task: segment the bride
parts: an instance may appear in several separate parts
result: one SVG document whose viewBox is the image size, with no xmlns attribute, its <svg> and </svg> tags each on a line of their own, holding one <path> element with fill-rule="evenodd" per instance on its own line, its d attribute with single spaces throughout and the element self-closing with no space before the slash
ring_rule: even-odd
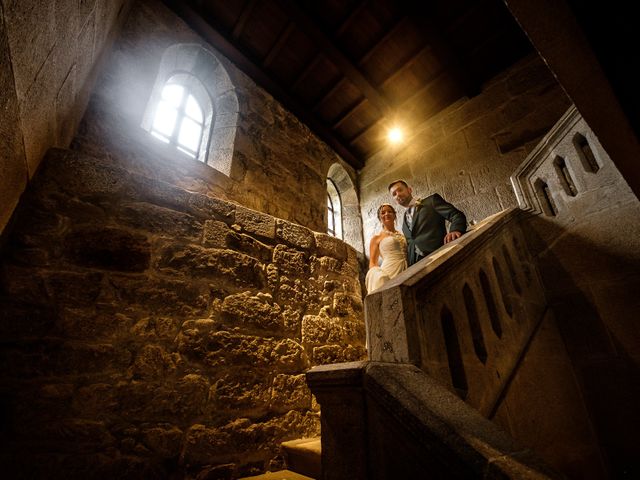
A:
<svg viewBox="0 0 640 480">
<path fill-rule="evenodd" d="M 367 292 L 370 293 L 380 287 L 387 281 L 393 278 L 407 268 L 407 243 L 403 234 L 395 229 L 396 213 L 392 205 L 388 204 L 383 204 L 378 208 L 377 215 L 382 224 L 382 231 L 372 238 L 370 244 L 370 258 L 369 269 L 365 280 Z M 382 262 L 379 267 L 379 258 L 382 258 Z"/>
</svg>

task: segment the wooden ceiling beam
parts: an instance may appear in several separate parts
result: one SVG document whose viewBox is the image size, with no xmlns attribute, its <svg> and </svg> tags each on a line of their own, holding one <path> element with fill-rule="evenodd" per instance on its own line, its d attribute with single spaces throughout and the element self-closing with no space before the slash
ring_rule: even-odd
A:
<svg viewBox="0 0 640 480">
<path fill-rule="evenodd" d="M 481 83 L 471 71 L 464 67 L 461 59 L 464 55 L 454 49 L 446 39 L 441 29 L 424 10 L 425 4 L 419 0 L 405 0 L 405 4 L 407 8 L 408 16 L 422 32 L 424 37 L 443 66 L 451 72 L 455 80 L 468 97 L 476 96 L 480 91 L 481 87 Z"/>
<path fill-rule="evenodd" d="M 341 115 L 333 124 L 331 128 L 335 130 L 340 127 L 343 123 L 359 110 L 363 105 L 367 103 L 367 99 L 362 97 L 356 104 Z"/>
<path fill-rule="evenodd" d="M 357 65 L 361 66 L 374 54 L 377 49 L 381 46 L 391 37 L 396 33 L 408 23 L 407 17 L 403 17 L 397 22 L 371 46 L 365 54 L 358 60 Z"/>
<path fill-rule="evenodd" d="M 313 115 L 309 114 L 301 104 L 287 93 L 284 88 L 263 69 L 237 48 L 219 32 L 205 19 L 207 14 L 204 10 L 195 10 L 180 0 L 162 0 L 192 28 L 223 55 L 263 88 L 269 92 L 313 131 L 337 153 L 355 169 L 361 169 L 364 162 L 359 158 Z"/>
<path fill-rule="evenodd" d="M 258 0 L 248 0 L 248 1 L 243 8 L 239 17 L 236 23 L 233 28 L 231 35 L 234 40 L 237 40 L 243 31 L 247 21 L 251 14 Z"/>
<path fill-rule="evenodd" d="M 329 37 L 322 31 L 317 26 L 311 18 L 304 12 L 300 8 L 294 0 L 277 0 L 281 7 L 297 25 L 301 30 L 305 32 L 324 53 L 330 61 L 336 65 L 343 73 L 363 94 L 369 101 L 381 114 L 385 114 L 391 110 L 389 103 L 384 97 L 352 62 L 337 48 Z"/>
<path fill-rule="evenodd" d="M 302 82 L 318 64 L 322 60 L 323 56 L 322 53 L 318 53 L 307 65 L 304 69 L 298 76 L 291 86 L 291 91 L 296 90 Z"/>
<path fill-rule="evenodd" d="M 261 64 L 266 68 L 270 66 L 270 65 L 280 52 L 287 41 L 290 34 L 291 34 L 295 27 L 292 22 L 288 22 L 286 26 L 279 36 L 277 40 Z"/>
<path fill-rule="evenodd" d="M 382 118 L 378 118 L 378 119 L 369 125 L 364 128 L 354 136 L 350 139 L 348 141 L 349 145 L 352 146 L 360 140 L 360 139 L 374 128 L 376 128 L 383 120 Z"/>
<path fill-rule="evenodd" d="M 316 112 L 324 102 L 328 99 L 338 90 L 342 87 L 347 80 L 347 78 L 343 76 L 337 81 L 324 93 L 320 99 L 316 101 L 312 108 L 312 111 Z"/>
<path fill-rule="evenodd" d="M 408 59 L 400 66 L 393 72 L 382 81 L 379 88 L 385 87 L 389 83 L 402 74 L 416 62 L 418 58 L 431 48 L 429 45 L 425 45 L 418 50 Z"/>
<path fill-rule="evenodd" d="M 480 0 L 467 8 L 451 22 L 451 24 L 447 26 L 446 32 L 450 33 L 454 32 L 480 11 L 487 9 L 486 0 Z"/>
<path fill-rule="evenodd" d="M 480 52 L 498 40 L 501 36 L 505 34 L 506 28 L 502 27 L 504 28 L 492 30 L 488 36 L 484 37 L 482 41 L 476 44 L 473 49 L 469 52 L 468 57 L 473 59 Z"/>
<path fill-rule="evenodd" d="M 362 11 L 368 6 L 369 0 L 361 0 L 359 4 L 348 16 L 341 24 L 335 32 L 335 37 L 337 38 L 341 36 L 349 27 Z"/>
</svg>

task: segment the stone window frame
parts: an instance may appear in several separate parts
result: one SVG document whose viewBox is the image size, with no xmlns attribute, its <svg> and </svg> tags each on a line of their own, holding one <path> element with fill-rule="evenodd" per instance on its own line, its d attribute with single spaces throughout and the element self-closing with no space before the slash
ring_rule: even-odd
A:
<svg viewBox="0 0 640 480">
<path fill-rule="evenodd" d="M 196 79 L 190 85 L 201 85 L 202 90 L 195 88 L 200 100 L 212 107 L 205 112 L 203 135 L 201 142 L 201 155 L 198 160 L 228 176 L 231 171 L 235 141 L 239 123 L 239 105 L 237 93 L 225 67 L 212 51 L 199 44 L 176 44 L 167 48 L 162 56 L 154 85 L 140 126 L 150 133 L 158 104 L 161 98 L 162 90 L 170 79 L 186 74 Z M 192 158 L 185 153 L 185 157 Z"/>
<path fill-rule="evenodd" d="M 358 195 L 356 191 L 354 182 L 344 166 L 339 162 L 335 162 L 329 167 L 326 175 L 327 181 L 332 181 L 340 197 L 341 207 L 342 240 L 353 248 L 362 255 L 364 251 L 363 234 L 363 228 Z"/>
</svg>

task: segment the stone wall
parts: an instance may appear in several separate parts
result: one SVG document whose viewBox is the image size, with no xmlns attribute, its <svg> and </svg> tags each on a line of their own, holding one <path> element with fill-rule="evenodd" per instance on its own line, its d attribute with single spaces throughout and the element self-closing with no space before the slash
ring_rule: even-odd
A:
<svg viewBox="0 0 640 480">
<path fill-rule="evenodd" d="M 99 61 L 103 51 L 108 47 L 119 24 L 125 17 L 130 2 L 126 0 L 98 0 L 79 2 L 72 0 L 45 2 L 30 0 L 13 1 L 3 0 L 0 4 L 0 108 L 2 117 L 0 135 L 0 232 L 4 229 L 30 177 L 34 174 L 47 149 L 53 146 L 68 146 L 81 119 L 95 75 L 94 67 Z"/>
<path fill-rule="evenodd" d="M 557 328 L 571 360 L 574 373 L 581 388 L 580 396 L 586 404 L 609 478 L 636 477 L 640 474 L 640 447 L 636 439 L 636 425 L 640 424 L 640 413 L 636 407 L 640 402 L 640 333 L 638 326 L 640 279 L 640 203 L 590 127 L 573 107 L 568 111 L 519 168 L 514 178 L 521 207 L 534 213 L 527 223 L 528 240 L 536 256 L 547 292 L 547 299 L 557 318 Z M 525 420 L 509 417 L 508 422 L 518 429 L 539 431 L 540 425 L 532 426 Z M 509 412 L 516 408 L 518 399 L 507 399 Z M 526 377 L 516 381 L 525 385 L 531 379 Z M 547 369 L 556 369 L 558 364 L 548 365 Z M 579 455 L 574 455 L 573 462 L 578 463 Z"/>
<path fill-rule="evenodd" d="M 509 182 L 509 177 L 543 135 L 547 133 L 569 105 L 569 101 L 539 57 L 529 57 L 495 78 L 484 87 L 481 94 L 471 99 L 462 99 L 422 125 L 400 148 L 384 150 L 370 158 L 360 174 L 361 209 L 364 222 L 365 246 L 379 225 L 374 215 L 380 203 L 392 201 L 386 188 L 391 181 L 402 178 L 412 184 L 415 195 L 424 197 L 436 192 L 465 212 L 470 222 L 475 223 L 496 212 L 516 205 L 516 200 Z"/>
<path fill-rule="evenodd" d="M 279 103 L 198 36 L 158 0 L 146 0 L 136 3 L 99 81 L 73 148 L 95 155 L 111 157 L 114 162 L 124 162 L 128 167 L 187 189 L 237 202 L 247 207 L 282 218 L 318 231 L 326 231 L 326 177 L 331 165 L 339 161 L 355 180 L 355 172 Z M 228 175 L 181 154 L 171 151 L 141 128 L 146 107 L 154 85 L 163 53 L 174 44 L 198 44 L 213 52 L 227 72 L 238 100 L 238 120 L 231 167 Z"/>
<path fill-rule="evenodd" d="M 2 470 L 14 478 L 234 478 L 280 465 L 279 442 L 319 434 L 319 411 L 305 383 L 303 372 L 313 365 L 360 359 L 364 356 L 364 328 L 356 251 L 332 237 L 268 215 L 145 177 L 71 150 L 51 150 L 17 212 L 15 228 L 2 253 L 0 300 L 0 366 Z"/>
</svg>

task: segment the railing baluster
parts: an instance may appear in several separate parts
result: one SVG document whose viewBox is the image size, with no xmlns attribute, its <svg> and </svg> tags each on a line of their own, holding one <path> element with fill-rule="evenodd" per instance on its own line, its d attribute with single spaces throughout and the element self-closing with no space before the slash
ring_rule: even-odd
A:
<svg viewBox="0 0 640 480">
<path fill-rule="evenodd" d="M 502 300 L 505 310 L 510 317 L 514 316 L 513 315 L 513 309 L 509 293 L 506 287 L 500 266 L 497 261 L 495 257 L 493 257 L 492 262 L 493 267 L 498 283 L 501 295 Z"/>
<path fill-rule="evenodd" d="M 468 392 L 468 385 L 458 337 L 453 316 L 451 312 L 445 304 L 441 311 L 441 322 L 447 354 L 448 363 L 451 376 L 452 384 L 457 393 L 460 398 L 465 399 Z"/>
<path fill-rule="evenodd" d="M 463 295 L 467 317 L 471 333 L 475 353 L 478 359 L 484 364 L 486 364 L 487 358 L 487 352 L 478 316 L 475 299 L 472 291 L 467 282 L 464 284 L 463 291 Z"/>
<path fill-rule="evenodd" d="M 519 294 L 521 294 L 522 290 L 519 283 L 513 262 L 506 246 L 503 243 L 502 247 L 502 251 L 509 273 L 510 274 L 515 291 Z"/>
<path fill-rule="evenodd" d="M 495 302 L 489 281 L 483 269 L 480 269 L 479 274 L 480 282 L 488 312 L 491 325 L 494 332 L 498 338 L 502 338 L 502 328 L 499 317 Z"/>
</svg>

